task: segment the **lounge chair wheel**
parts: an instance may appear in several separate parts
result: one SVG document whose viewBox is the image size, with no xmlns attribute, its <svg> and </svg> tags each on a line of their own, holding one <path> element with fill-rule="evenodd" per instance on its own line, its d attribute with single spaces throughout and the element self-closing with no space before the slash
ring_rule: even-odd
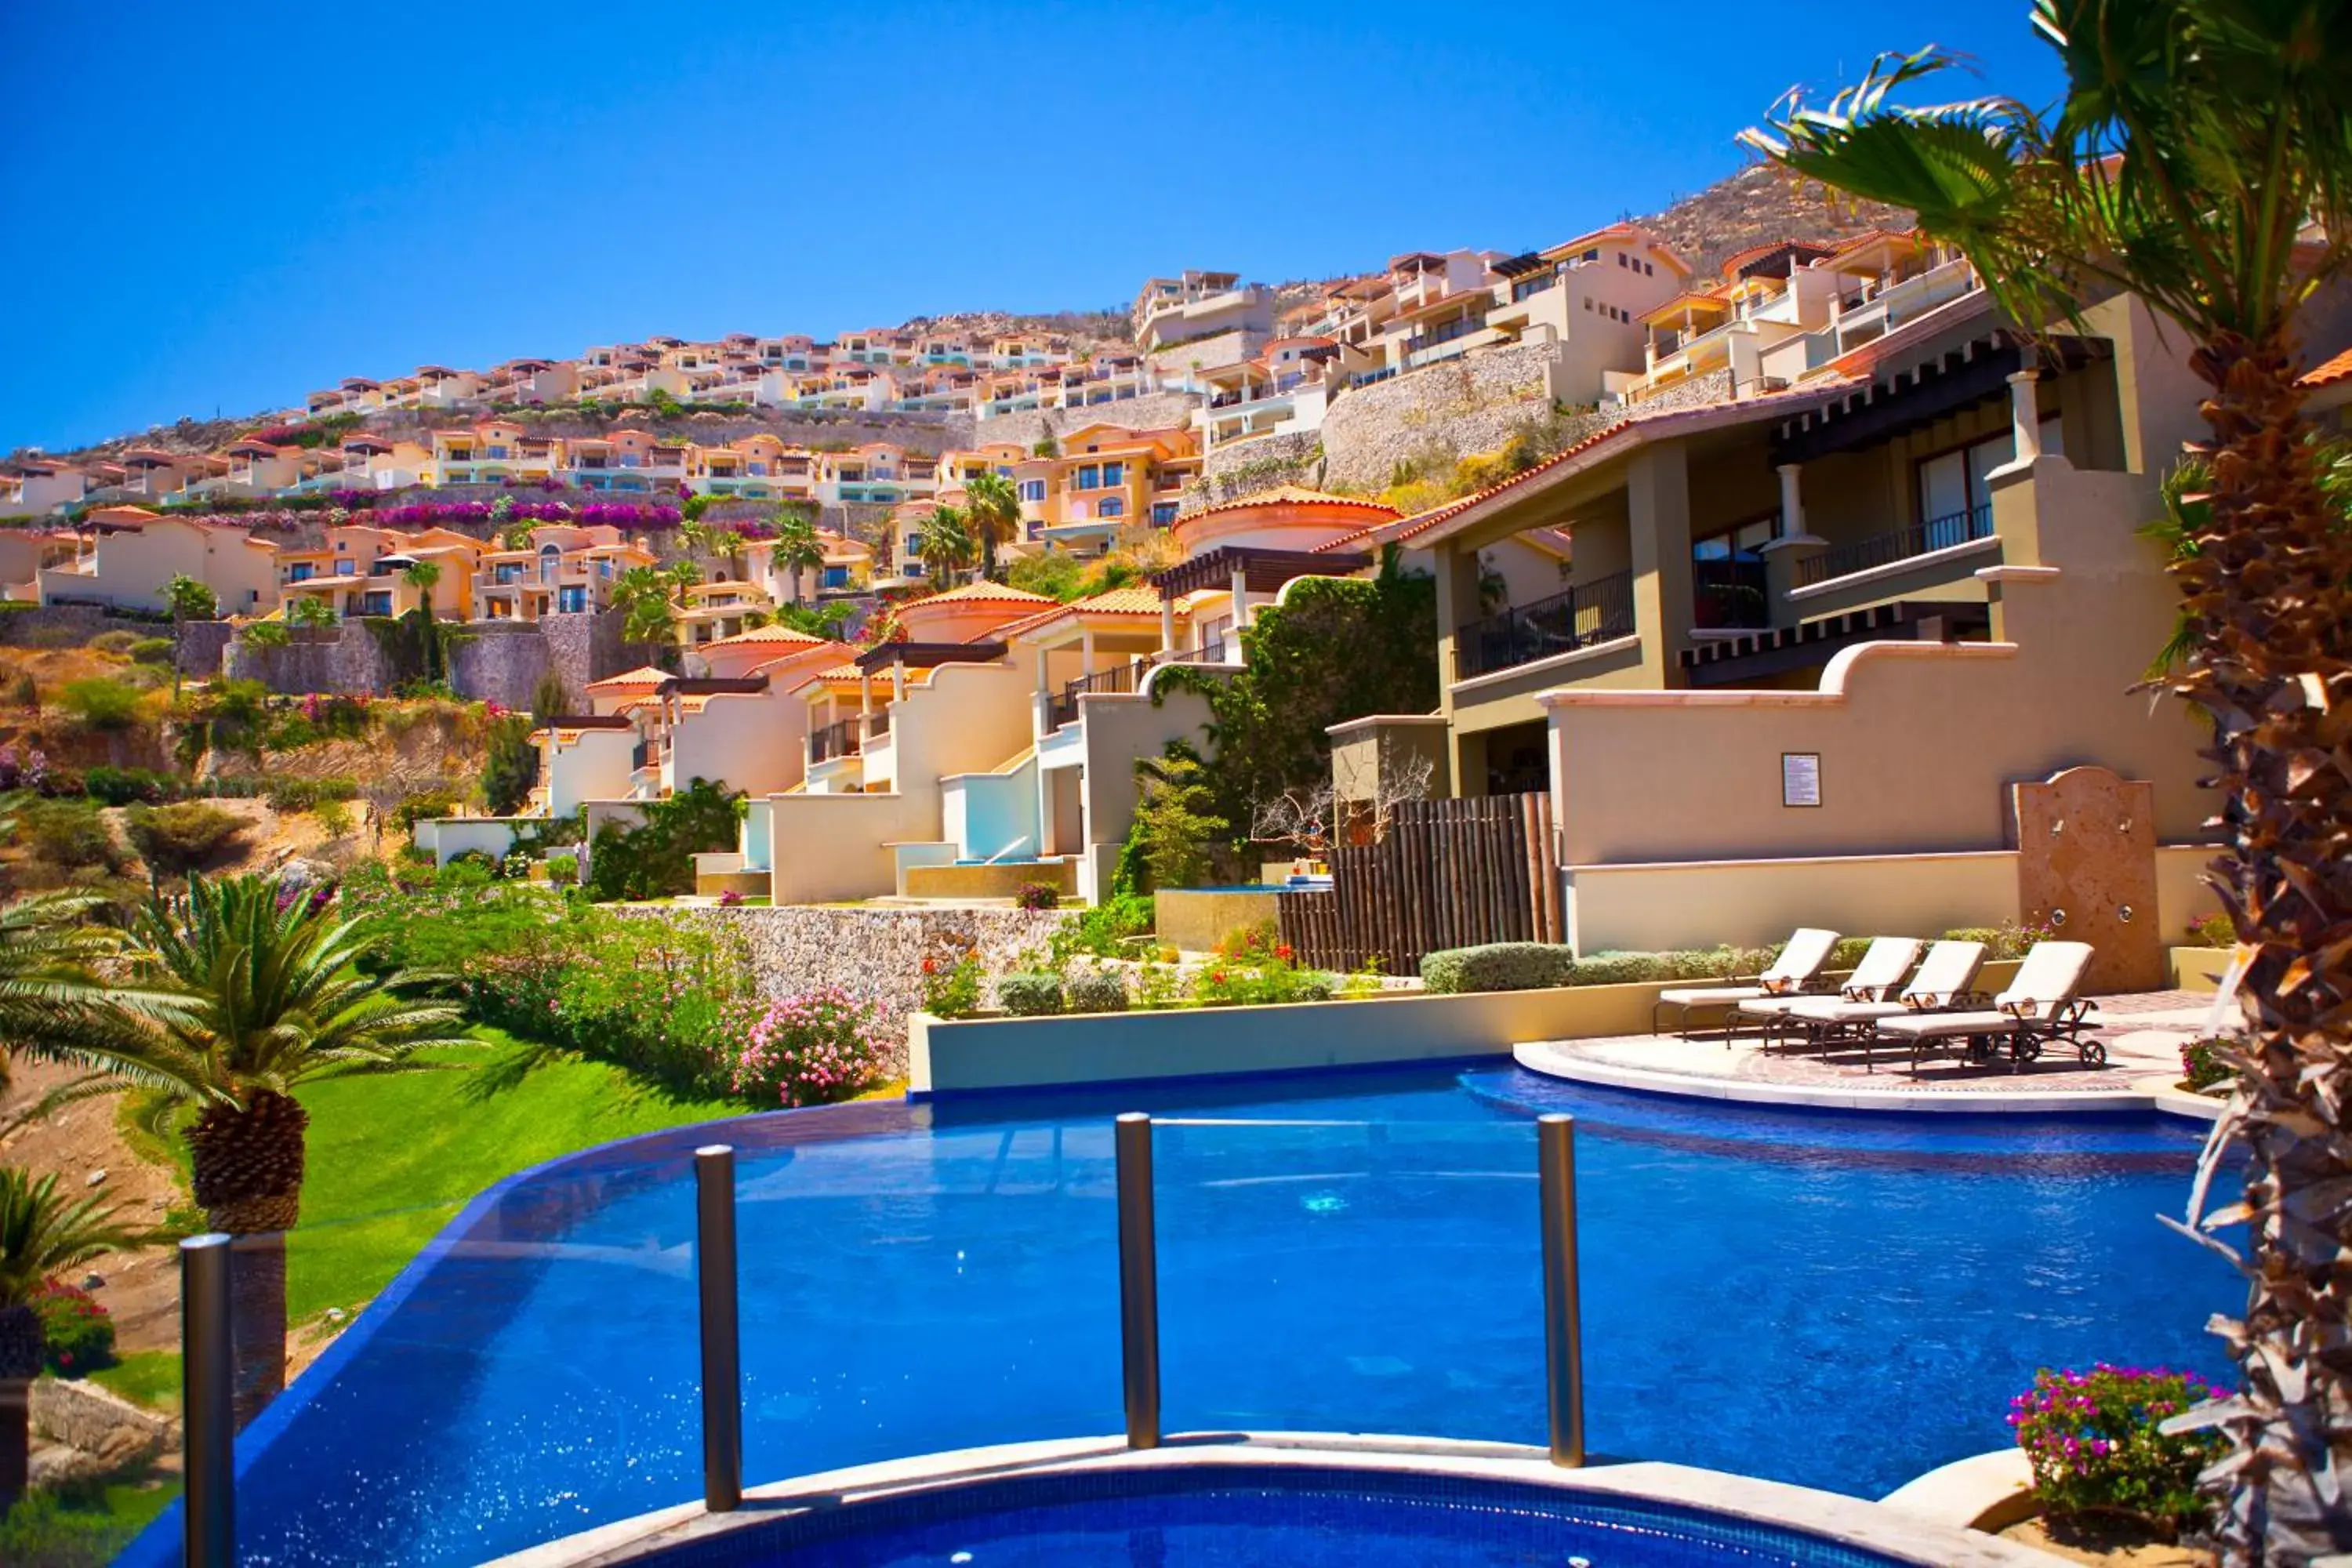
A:
<svg viewBox="0 0 2352 1568">
<path fill-rule="evenodd" d="M 2020 1036 L 2011 1047 L 2013 1059 L 2021 1063 L 2037 1060 L 2042 1052 L 2041 1041 L 2029 1035 Z"/>
<path fill-rule="evenodd" d="M 2105 1066 L 2107 1061 L 2107 1051 L 2104 1043 L 2097 1040 L 2084 1040 L 2078 1043 L 2083 1061 L 2095 1067 Z"/>
</svg>

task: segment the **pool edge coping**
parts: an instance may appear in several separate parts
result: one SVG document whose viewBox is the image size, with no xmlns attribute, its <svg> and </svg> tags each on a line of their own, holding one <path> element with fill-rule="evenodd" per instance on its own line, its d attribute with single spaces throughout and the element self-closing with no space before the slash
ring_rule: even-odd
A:
<svg viewBox="0 0 2352 1568">
<path fill-rule="evenodd" d="M 1533 1486 L 1591 1499 L 1643 1502 L 1809 1535 L 1926 1568 L 2053 1568 L 2063 1561 L 2047 1553 L 1865 1500 L 1804 1487 L 1660 1461 L 1604 1460 L 1576 1469 L 1553 1466 L 1541 1449 L 1515 1445 L 1357 1434 L 1231 1432 L 1176 1435 L 1156 1449 L 1132 1450 L 1118 1436 L 1050 1440 L 961 1449 L 824 1471 L 745 1489 L 745 1509 L 714 1516 L 695 1500 L 615 1521 L 488 1562 L 482 1568 L 598 1568 L 652 1560 L 652 1554 L 757 1526 L 787 1512 L 1037 1476 L 1186 1467 L 1313 1468 L 1447 1476 Z"/>
</svg>

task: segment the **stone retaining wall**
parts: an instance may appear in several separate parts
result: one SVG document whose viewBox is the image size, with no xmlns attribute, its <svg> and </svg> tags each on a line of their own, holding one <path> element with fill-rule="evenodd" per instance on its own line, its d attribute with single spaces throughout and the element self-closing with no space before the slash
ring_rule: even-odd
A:
<svg viewBox="0 0 2352 1568">
<path fill-rule="evenodd" d="M 1731 372 L 1727 368 L 1685 380 L 1641 400 L 1633 408 L 1643 414 L 1711 405 L 1730 399 L 1733 393 Z"/>
<path fill-rule="evenodd" d="M 1320 433 L 1327 458 L 1326 483 L 1336 489 L 1376 490 L 1390 484 L 1399 463 L 1441 454 L 1450 458 L 1499 449 L 1519 427 L 1544 416 L 1550 409 L 1556 351 L 1549 343 L 1490 348 L 1348 392 L 1330 405 Z"/>
<path fill-rule="evenodd" d="M 748 942 L 764 996 L 774 999 L 820 987 L 835 986 L 880 1008 L 884 1030 L 894 1042 L 893 1075 L 905 1071 L 906 1021 L 921 1007 L 921 962 L 929 956 L 950 963 L 963 951 L 977 951 L 992 982 L 1015 968 L 1024 951 L 1045 948 L 1055 930 L 1074 916 L 1065 911 L 1026 911 L 1003 908 L 946 909 L 832 908 L 794 906 L 782 908 L 690 909 L 664 911 L 733 932 Z"/>
<path fill-rule="evenodd" d="M 118 614 L 100 605 L 52 605 L 0 613 L 0 646 L 58 647 L 80 646 L 98 635 L 112 630 L 129 630 L 142 637 L 170 636 L 173 630 L 168 619 Z"/>
<path fill-rule="evenodd" d="M 293 640 L 281 647 L 265 647 L 240 637 L 228 640 L 223 649 L 219 672 L 227 679 L 258 680 L 271 692 L 285 695 L 327 694 L 351 696 L 376 696 L 391 692 L 400 681 L 398 672 L 377 637 L 362 625 L 352 624 L 320 631 L 293 633 Z"/>
<path fill-rule="evenodd" d="M 1321 489 L 1326 459 L 1322 437 L 1318 432 L 1303 431 L 1260 437 L 1218 447 L 1204 455 L 1202 478 L 1186 486 L 1181 510 L 1186 513 L 1286 484 Z"/>
<path fill-rule="evenodd" d="M 1073 409 L 1034 410 L 979 418 L 973 428 L 974 445 L 1010 441 L 1030 448 L 1047 432 L 1058 437 L 1090 424 L 1104 423 L 1136 429 L 1157 428 L 1188 425 L 1202 401 L 1198 394 L 1178 391 L 1165 391 Z"/>
<path fill-rule="evenodd" d="M 534 624 L 516 622 L 478 622 L 467 625 L 467 636 L 453 643 L 449 650 L 449 678 L 452 688 L 462 697 L 493 702 L 509 709 L 528 710 L 540 683 L 551 667 L 550 641 Z M 567 690 L 578 691 L 582 683 L 567 683 Z"/>
<path fill-rule="evenodd" d="M 194 621 L 182 623 L 176 629 L 175 665 L 183 675 L 208 678 L 220 672 L 225 651 L 233 632 L 232 625 L 226 621 Z"/>
</svg>

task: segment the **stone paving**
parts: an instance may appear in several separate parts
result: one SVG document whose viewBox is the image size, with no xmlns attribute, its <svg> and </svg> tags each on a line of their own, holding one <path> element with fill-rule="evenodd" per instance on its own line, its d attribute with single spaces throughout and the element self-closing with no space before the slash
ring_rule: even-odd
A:
<svg viewBox="0 0 2352 1568">
<path fill-rule="evenodd" d="M 2180 1071 L 2179 1047 L 2201 1032 L 2212 997 L 2194 993 L 2169 991 L 2095 997 L 2095 1013 L 2107 1021 L 2095 1034 L 2108 1050 L 2107 1065 L 2092 1067 L 2063 1042 L 2046 1046 L 2039 1060 L 2012 1066 L 2005 1055 L 1993 1065 L 1975 1066 L 1948 1053 L 1924 1059 L 1916 1076 L 1910 1071 L 1907 1049 L 1885 1043 L 1870 1054 L 1858 1045 L 1819 1050 L 1766 1050 L 1760 1037 L 1704 1033 L 1689 1042 L 1670 1034 L 1611 1037 L 1554 1042 L 1548 1048 L 1564 1057 L 1654 1073 L 1790 1087 L 2048 1094 L 2053 1092 L 2111 1093 L 2144 1086 L 2150 1079 L 2178 1079 Z"/>
</svg>

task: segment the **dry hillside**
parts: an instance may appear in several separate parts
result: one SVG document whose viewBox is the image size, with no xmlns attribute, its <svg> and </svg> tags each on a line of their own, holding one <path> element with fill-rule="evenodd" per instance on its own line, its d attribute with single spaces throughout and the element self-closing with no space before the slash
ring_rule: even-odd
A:
<svg viewBox="0 0 2352 1568">
<path fill-rule="evenodd" d="M 1873 203 L 1832 205 L 1818 189 L 1804 189 L 1779 170 L 1759 163 L 1677 201 L 1662 212 L 1640 220 L 1704 275 L 1712 274 L 1726 258 L 1750 246 L 1780 238 L 1832 238 L 1875 227 L 1907 229 L 1915 218 L 1907 210 Z"/>
</svg>

